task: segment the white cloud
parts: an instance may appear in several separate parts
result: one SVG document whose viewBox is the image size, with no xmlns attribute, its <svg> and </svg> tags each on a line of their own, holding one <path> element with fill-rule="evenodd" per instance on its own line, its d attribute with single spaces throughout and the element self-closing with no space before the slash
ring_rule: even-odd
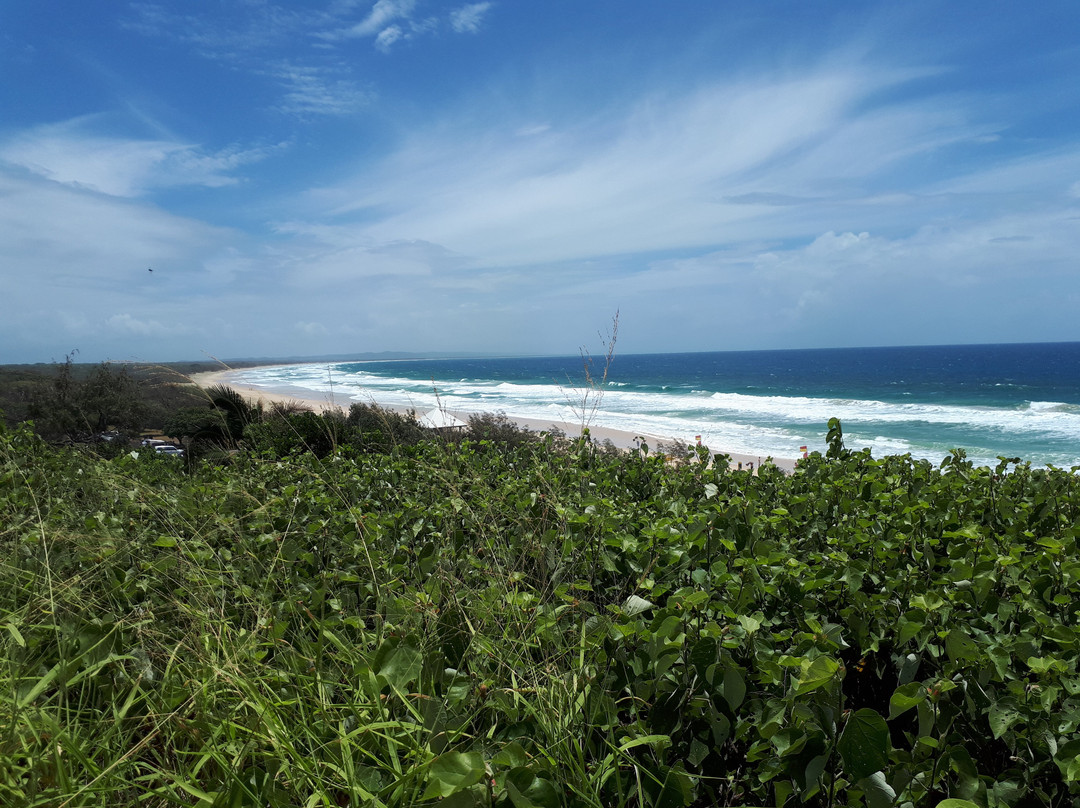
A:
<svg viewBox="0 0 1080 808">
<path fill-rule="evenodd" d="M 640 325 L 639 350 L 691 347 L 764 345 L 764 333 L 835 321 L 819 344 L 848 326 L 877 326 L 887 303 L 900 339 L 947 306 L 970 309 L 965 318 L 1011 317 L 1010 304 L 1036 287 L 1062 311 L 1075 283 L 1075 256 L 1079 251 L 1080 151 L 1054 130 L 1022 143 L 1026 115 L 944 74 L 882 67 L 871 61 L 891 50 L 897 63 L 934 55 L 903 47 L 851 48 L 807 66 L 780 31 L 762 60 L 791 67 L 764 72 L 735 48 L 715 59 L 713 29 L 664 54 L 619 61 L 630 39 L 617 27 L 605 32 L 590 55 L 567 52 L 564 65 L 549 56 L 565 43 L 559 24 L 511 45 L 527 71 L 487 72 L 481 81 L 453 81 L 450 93 L 414 89 L 410 69 L 385 81 L 396 97 L 379 107 L 373 87 L 392 67 L 376 51 L 415 56 L 422 40 L 450 49 L 497 21 L 493 2 L 418 3 L 414 0 L 336 0 L 295 11 L 275 0 L 243 0 L 206 13 L 174 14 L 172 4 L 135 4 L 133 29 L 170 40 L 162 58 L 206 57 L 195 69 L 253 89 L 233 114 L 199 122 L 199 131 L 234 132 L 211 145 L 175 136 L 154 122 L 204 114 L 185 94 L 150 97 L 137 86 L 154 77 L 116 77 L 120 104 L 138 97 L 150 137 L 131 137 L 100 117 L 0 135 L 0 272 L 8 297 L 0 327 L 0 351 L 55 356 L 95 339 L 101 350 L 198 355 L 198 349 L 263 356 L 380 348 L 483 347 L 566 350 L 573 323 L 587 323 L 586 340 L 616 307 Z M 305 149 L 285 170 L 227 194 L 151 194 L 163 188 L 232 186 L 244 180 L 244 167 L 286 148 Z M 247 223 L 251 231 L 226 230 L 155 207 L 158 203 Z M 278 124 L 288 145 L 215 145 Z M 322 120 L 299 131 L 267 110 Z M 964 298 L 975 288 L 1006 301 L 996 309 L 981 297 Z M 468 49 L 509 46 L 494 38 L 469 40 Z M 300 186 L 313 175 L 330 186 L 306 191 Z M 595 78 L 584 95 L 578 77 L 587 72 Z M 226 199 L 238 208 L 224 213 L 216 205 Z M 334 121 L 364 110 L 364 119 Z"/>
<path fill-rule="evenodd" d="M 275 258 L 282 271 L 280 282 L 286 285 L 307 288 L 314 284 L 320 288 L 348 288 L 355 283 L 367 284 L 374 280 L 410 285 L 419 282 L 425 285 L 446 283 L 448 276 L 462 268 L 462 259 L 435 245 L 420 241 L 399 242 L 376 246 L 353 243 L 334 238 L 341 234 L 330 232 L 330 242 L 319 238 L 325 228 L 310 228 L 293 223 L 277 227 L 279 232 L 296 234 L 296 240 Z"/>
<path fill-rule="evenodd" d="M 945 178 L 930 187 L 931 192 L 946 194 L 1047 194 L 1071 196 L 1080 185 L 1075 179 L 1080 176 L 1080 144 L 1062 149 L 1055 149 L 1048 153 L 1031 153 L 989 162 L 976 170 L 966 172 L 957 177 Z"/>
<path fill-rule="evenodd" d="M 264 159 L 285 145 L 245 149 L 235 146 L 210 154 L 195 145 L 163 140 L 142 140 L 96 135 L 88 132 L 89 119 L 81 118 L 63 123 L 40 126 L 15 136 L 0 144 L 0 160 L 20 167 L 53 181 L 119 197 L 138 197 L 156 188 L 190 185 L 217 187 L 234 184 L 238 180 L 231 174 L 239 167 Z"/>
<path fill-rule="evenodd" d="M 415 0 L 377 0 L 365 19 L 346 30 L 346 35 L 354 37 L 366 37 L 380 35 L 389 30 L 393 21 L 400 19 L 407 19 L 411 14 L 416 4 Z"/>
<path fill-rule="evenodd" d="M 428 131 L 415 132 L 382 165 L 307 195 L 308 219 L 323 222 L 324 237 L 344 243 L 375 245 L 419 239 L 441 246 L 484 268 L 538 265 L 677 249 L 690 252 L 764 241 L 814 243 L 812 251 L 857 255 L 874 237 L 908 236 L 933 221 L 958 230 L 974 222 L 997 220 L 1006 211 L 1039 213 L 1039 189 L 1058 188 L 1055 205 L 1066 204 L 1066 191 L 1078 175 L 1080 151 L 1026 158 L 1014 166 L 991 167 L 949 180 L 940 169 L 952 163 L 956 148 L 980 149 L 987 127 L 958 97 L 882 102 L 913 73 L 877 70 L 861 65 L 709 85 L 680 94 L 653 94 L 569 124 L 555 115 L 519 120 L 495 107 L 479 117 L 471 107 L 457 121 L 437 120 Z M 956 193 L 970 194 L 958 207 Z"/>
<path fill-rule="evenodd" d="M 114 286 L 118 288 L 135 280 L 144 281 L 147 267 L 173 262 L 197 254 L 231 234 L 227 230 L 216 228 L 126 200 L 104 197 L 31 177 L 20 177 L 0 170 L 0 243 L 2 249 L 0 265 L 13 271 L 24 266 L 35 282 L 65 279 L 81 284 Z"/>
<path fill-rule="evenodd" d="M 387 54 L 396 43 L 437 32 L 441 24 L 448 22 L 452 30 L 458 33 L 476 33 L 480 29 L 485 15 L 494 4 L 490 2 L 472 3 L 455 9 L 445 18 L 430 16 L 420 19 L 414 19 L 413 14 L 417 5 L 416 0 L 378 0 L 371 8 L 366 17 L 358 23 L 319 35 L 326 40 L 332 40 L 356 38 L 373 38 L 375 47 Z"/>
<path fill-rule="evenodd" d="M 321 21 L 321 15 L 308 13 L 290 7 L 261 1 L 219 5 L 216 13 L 177 13 L 159 4 L 138 2 L 129 4 L 130 15 L 120 22 L 126 28 L 143 35 L 175 40 L 192 46 L 206 58 L 232 60 L 262 50 L 285 41 L 299 29 L 307 28 Z"/>
<path fill-rule="evenodd" d="M 375 39 L 375 43 L 376 47 L 384 52 L 388 52 L 393 44 L 403 37 L 404 33 L 399 25 L 392 25 L 379 32 Z"/>
<path fill-rule="evenodd" d="M 5 289 L 6 317 L 0 319 L 0 354 L 15 362 L 19 358 L 6 353 L 21 345 L 27 356 L 57 357 L 77 346 L 87 357 L 128 356 L 134 349 L 154 359 L 187 344 L 176 336 L 191 333 L 178 327 L 199 320 L 191 313 L 215 298 L 202 266 L 229 245 L 244 242 L 238 233 L 165 212 L 135 200 L 106 196 L 8 169 L 0 165 L 0 281 Z M 189 345 L 189 355 L 197 355 L 197 348 Z"/>
<path fill-rule="evenodd" d="M 271 79 L 280 85 L 281 100 L 271 108 L 285 114 L 298 116 L 351 114 L 370 103 L 371 93 L 350 77 L 349 67 L 340 60 L 329 61 L 291 46 L 298 34 L 312 34 L 325 43 L 342 37 L 341 28 L 354 3 L 337 4 L 322 10 L 304 10 L 259 0 L 222 6 L 216 14 L 177 14 L 156 4 L 134 3 L 124 26 L 143 35 L 177 41 L 190 47 L 203 58 L 228 64 L 238 69 Z M 373 11 L 368 20 L 375 21 L 394 8 L 407 15 L 414 3 L 409 0 L 396 4 L 392 2 Z"/>
<path fill-rule="evenodd" d="M 826 232 L 803 246 L 763 252 L 753 258 L 754 277 L 762 283 L 789 290 L 815 290 L 823 293 L 831 289 L 870 287 L 884 280 L 901 281 L 930 298 L 946 287 L 994 286 L 1006 282 L 1055 285 L 1055 278 L 1070 274 L 1075 254 L 1080 248 L 1080 221 L 1067 210 L 1004 214 L 983 220 L 942 225 L 924 225 L 909 235 L 897 237 L 847 232 Z M 1029 267 L 1021 278 L 1015 275 L 1016 266 Z"/>
<path fill-rule="evenodd" d="M 610 111 L 571 128 L 512 125 L 476 131 L 469 122 L 439 122 L 430 133 L 418 133 L 379 169 L 312 197 L 338 201 L 333 213 L 364 212 L 355 229 L 375 243 L 421 238 L 475 258 L 485 266 L 535 263 L 654 250 L 715 245 L 762 236 L 767 229 L 752 227 L 753 223 L 779 219 L 774 208 L 724 201 L 765 187 L 772 193 L 815 196 L 835 195 L 814 166 L 835 158 L 824 146 L 843 137 L 859 100 L 889 84 L 891 76 L 827 71 L 772 82 L 760 81 L 710 86 L 684 95 L 647 97 L 627 109 Z M 879 138 L 859 144 L 844 143 L 850 158 L 887 166 L 903 157 L 903 149 L 883 132 Z M 932 138 L 937 123 L 933 115 L 914 115 L 906 129 Z M 814 226 L 795 218 L 786 236 L 805 233 Z M 373 222 L 369 211 L 382 212 Z"/>
<path fill-rule="evenodd" d="M 99 137 L 74 137 L 59 132 L 49 134 L 50 126 L 0 145 L 0 159 L 55 181 L 73 185 L 115 196 L 129 197 L 142 194 L 163 165 L 191 147 L 162 141 L 131 141 Z"/>
<path fill-rule="evenodd" d="M 125 336 L 146 337 L 163 337 L 179 335 L 187 330 L 181 326 L 167 326 L 155 319 L 138 318 L 128 313 L 120 313 L 111 316 L 105 320 L 106 327 Z"/>
<path fill-rule="evenodd" d="M 281 82 L 284 92 L 276 108 L 287 114 L 303 116 L 315 114 L 336 116 L 353 114 L 369 105 L 375 95 L 371 91 L 363 89 L 354 82 L 331 74 L 325 69 L 309 66 L 285 64 L 271 72 Z"/>
<path fill-rule="evenodd" d="M 323 323 L 319 322 L 310 322 L 298 321 L 293 324 L 293 328 L 298 332 L 309 337 L 322 337 L 328 335 L 329 331 Z"/>
<path fill-rule="evenodd" d="M 475 33 L 479 31 L 484 16 L 492 6 L 493 2 L 479 2 L 466 5 L 450 13 L 450 23 L 453 30 L 459 33 Z"/>
</svg>

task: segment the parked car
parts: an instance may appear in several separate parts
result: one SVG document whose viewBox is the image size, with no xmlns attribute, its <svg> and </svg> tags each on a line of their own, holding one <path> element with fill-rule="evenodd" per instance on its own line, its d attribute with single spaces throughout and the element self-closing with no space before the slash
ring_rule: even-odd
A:
<svg viewBox="0 0 1080 808">
<path fill-rule="evenodd" d="M 184 454 L 184 449 L 168 444 L 154 446 L 155 451 L 159 454 L 165 455 L 182 457 Z"/>
</svg>

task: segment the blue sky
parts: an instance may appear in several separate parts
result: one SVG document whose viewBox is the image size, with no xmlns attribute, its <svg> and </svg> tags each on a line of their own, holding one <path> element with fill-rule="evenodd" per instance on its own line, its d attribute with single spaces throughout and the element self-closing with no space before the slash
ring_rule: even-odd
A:
<svg viewBox="0 0 1080 808">
<path fill-rule="evenodd" d="M 568 0 L 435 3 L 430 0 L 245 0 L 79 3 L 40 0 L 0 5 L 0 362 L 51 361 L 77 348 L 82 361 L 294 356 L 385 350 L 571 354 L 592 347 L 620 311 L 619 352 L 1080 340 L 1080 7 L 1074 2 L 748 2 Z"/>
</svg>

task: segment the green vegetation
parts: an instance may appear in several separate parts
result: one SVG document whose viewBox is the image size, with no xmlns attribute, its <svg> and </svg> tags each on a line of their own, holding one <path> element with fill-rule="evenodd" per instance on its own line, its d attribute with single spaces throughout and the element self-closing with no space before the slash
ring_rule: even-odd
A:
<svg viewBox="0 0 1080 808">
<path fill-rule="evenodd" d="M 958 450 L 941 464 L 848 451 L 833 421 L 827 455 L 812 455 L 789 477 L 767 463 L 756 477 L 709 460 L 703 449 L 683 464 L 653 454 L 606 452 L 588 440 L 525 434 L 498 417 L 477 420 L 464 440 L 435 440 L 408 418 L 365 407 L 327 417 L 280 408 L 256 418 L 220 403 L 204 406 L 239 449 L 222 462 L 181 462 L 143 450 L 112 457 L 47 444 L 24 426 L 0 432 L 0 804 L 27 806 L 595 806 L 830 805 L 991 806 L 1071 805 L 1080 800 L 1080 556 L 1080 498 L 1075 473 L 1003 460 L 997 469 L 974 468 Z"/>
<path fill-rule="evenodd" d="M 166 420 L 184 408 L 206 408 L 207 394 L 189 381 L 189 374 L 223 369 L 220 363 L 173 363 L 162 365 L 118 363 L 81 364 L 74 362 L 75 351 L 62 362 L 48 365 L 0 365 L 0 419 L 10 427 L 31 419 L 38 434 L 54 442 L 92 443 L 103 431 L 118 432 L 125 437 L 133 437 L 144 431 L 161 431 Z M 253 363 L 238 363 L 237 368 Z"/>
</svg>

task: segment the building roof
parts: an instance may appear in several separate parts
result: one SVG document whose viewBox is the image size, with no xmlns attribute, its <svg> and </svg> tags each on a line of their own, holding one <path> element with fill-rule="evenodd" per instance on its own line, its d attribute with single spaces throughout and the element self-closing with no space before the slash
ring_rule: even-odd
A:
<svg viewBox="0 0 1080 808">
<path fill-rule="evenodd" d="M 467 424 L 446 411 L 436 408 L 419 418 L 418 423 L 426 428 L 437 429 L 466 428 Z"/>
</svg>

